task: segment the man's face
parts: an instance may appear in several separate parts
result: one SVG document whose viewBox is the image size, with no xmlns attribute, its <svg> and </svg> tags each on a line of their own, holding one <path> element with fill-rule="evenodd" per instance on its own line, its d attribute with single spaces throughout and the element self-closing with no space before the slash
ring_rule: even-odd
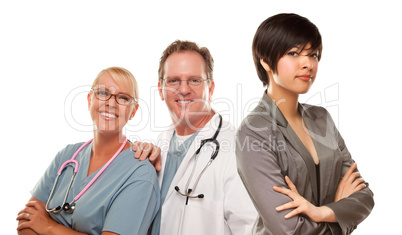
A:
<svg viewBox="0 0 402 235">
<path fill-rule="evenodd" d="M 210 100 L 214 89 L 214 82 L 207 81 L 206 67 L 204 59 L 199 53 L 192 51 L 183 51 L 185 52 L 172 53 L 167 59 L 164 65 L 164 69 L 163 82 L 158 84 L 160 96 L 166 103 L 170 112 L 174 125 L 185 125 L 189 127 L 203 123 L 205 119 L 209 119 L 211 112 Z"/>
</svg>

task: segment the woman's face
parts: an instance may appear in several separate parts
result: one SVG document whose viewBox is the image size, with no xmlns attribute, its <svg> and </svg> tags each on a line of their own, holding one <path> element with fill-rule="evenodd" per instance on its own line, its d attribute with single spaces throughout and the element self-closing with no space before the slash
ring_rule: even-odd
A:
<svg viewBox="0 0 402 235">
<path fill-rule="evenodd" d="M 115 96 L 112 96 L 109 100 L 105 101 L 97 99 L 93 91 L 87 95 L 88 102 L 88 106 L 95 130 L 104 133 L 116 133 L 121 132 L 126 123 L 133 118 L 138 107 L 138 105 L 134 103 L 130 104 L 126 106 L 120 104 L 116 102 Z M 129 95 L 132 97 L 134 96 L 131 87 L 128 82 L 124 80 L 118 85 L 109 74 L 106 72 L 100 76 L 97 84 L 92 88 L 96 89 L 107 90 L 112 94 L 116 95 L 121 93 Z"/>
<path fill-rule="evenodd" d="M 315 80 L 317 74 L 318 68 L 318 51 L 314 51 L 310 49 L 312 45 L 307 44 L 305 48 L 301 51 L 299 47 L 295 47 L 291 49 L 283 56 L 279 60 L 277 64 L 277 68 L 276 73 L 268 72 L 269 76 L 269 86 L 273 85 L 281 89 L 284 89 L 293 93 L 299 94 L 303 94 L 308 91 Z"/>
</svg>

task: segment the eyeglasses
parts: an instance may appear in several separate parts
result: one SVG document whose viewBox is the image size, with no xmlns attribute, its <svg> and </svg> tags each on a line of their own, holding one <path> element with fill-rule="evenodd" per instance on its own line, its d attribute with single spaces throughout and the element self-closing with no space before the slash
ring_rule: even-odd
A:
<svg viewBox="0 0 402 235">
<path fill-rule="evenodd" d="M 187 80 L 182 80 L 175 78 L 166 78 L 162 80 L 166 81 L 165 82 L 165 84 L 167 87 L 176 88 L 180 86 L 182 82 L 183 81 L 187 82 L 187 85 L 193 88 L 195 88 L 200 87 L 203 83 L 203 82 L 208 80 L 209 79 L 195 78 L 191 78 Z"/>
<path fill-rule="evenodd" d="M 122 93 L 116 94 L 112 94 L 109 90 L 105 89 L 95 88 L 96 89 L 91 89 L 94 93 L 96 98 L 103 101 L 107 101 L 113 96 L 114 96 L 117 103 L 121 105 L 126 105 L 126 106 L 137 102 L 137 100 L 129 95 L 127 94 Z"/>
</svg>

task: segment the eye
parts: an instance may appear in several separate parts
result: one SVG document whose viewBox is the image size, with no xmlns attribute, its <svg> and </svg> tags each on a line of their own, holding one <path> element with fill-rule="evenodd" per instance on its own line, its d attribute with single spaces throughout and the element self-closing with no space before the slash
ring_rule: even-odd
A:
<svg viewBox="0 0 402 235">
<path fill-rule="evenodd" d="M 118 98 L 120 99 L 128 102 L 129 100 L 130 102 L 130 97 L 129 97 L 122 95 Z"/>
<path fill-rule="evenodd" d="M 107 96 L 111 93 L 107 90 L 99 89 L 95 91 L 96 94 L 102 96 Z"/>
<path fill-rule="evenodd" d="M 299 55 L 298 52 L 294 51 L 291 51 L 287 53 L 290 57 L 291 56 L 295 57 Z"/>
<path fill-rule="evenodd" d="M 120 95 L 119 98 L 121 100 L 123 100 L 127 102 L 131 100 L 131 98 L 124 95 Z"/>
<path fill-rule="evenodd" d="M 132 99 L 132 98 L 128 96 L 123 94 L 119 94 L 117 97 L 118 99 L 118 103 L 123 104 L 127 104 L 131 103 Z"/>
<path fill-rule="evenodd" d="M 172 79 L 168 79 L 166 82 L 169 84 L 174 84 L 179 83 L 179 80 L 174 78 Z"/>
<path fill-rule="evenodd" d="M 309 55 L 311 58 L 318 59 L 318 53 L 313 53 Z"/>
<path fill-rule="evenodd" d="M 199 79 L 193 78 L 195 79 L 192 79 L 189 81 L 195 84 L 198 84 L 202 82 L 202 81 L 203 80 Z"/>
</svg>

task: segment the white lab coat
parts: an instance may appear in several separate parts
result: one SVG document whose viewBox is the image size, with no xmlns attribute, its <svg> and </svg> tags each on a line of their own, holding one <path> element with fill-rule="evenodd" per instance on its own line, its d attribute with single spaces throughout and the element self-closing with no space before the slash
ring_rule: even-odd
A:
<svg viewBox="0 0 402 235">
<path fill-rule="evenodd" d="M 181 193 L 185 191 L 187 182 L 193 169 L 194 164 L 197 164 L 192 179 L 189 184 L 189 188 L 193 188 L 195 180 L 211 158 L 212 151 L 214 149 L 212 144 L 206 144 L 199 153 L 197 162 L 194 153 L 198 148 L 203 139 L 211 138 L 214 134 L 219 123 L 219 116 L 216 114 L 205 127 L 199 131 L 176 173 L 171 184 L 162 207 L 162 212 L 160 232 L 161 235 L 186 235 L 190 234 L 195 235 L 199 234 L 202 235 L 210 234 L 214 235 L 235 234 L 242 235 L 251 234 L 253 224 L 257 217 L 257 213 L 241 180 L 237 172 L 235 151 L 235 130 L 233 126 L 227 122 L 223 121 L 221 130 L 217 138 L 220 144 L 220 150 L 217 156 L 201 177 L 193 195 L 204 194 L 204 198 L 189 198 L 187 206 L 185 197 L 176 192 L 175 186 L 179 186 Z M 171 128 L 169 130 L 160 134 L 158 141 L 162 151 L 162 169 L 158 175 L 160 185 L 162 182 L 167 154 L 169 147 L 170 140 L 175 129 Z"/>
</svg>

